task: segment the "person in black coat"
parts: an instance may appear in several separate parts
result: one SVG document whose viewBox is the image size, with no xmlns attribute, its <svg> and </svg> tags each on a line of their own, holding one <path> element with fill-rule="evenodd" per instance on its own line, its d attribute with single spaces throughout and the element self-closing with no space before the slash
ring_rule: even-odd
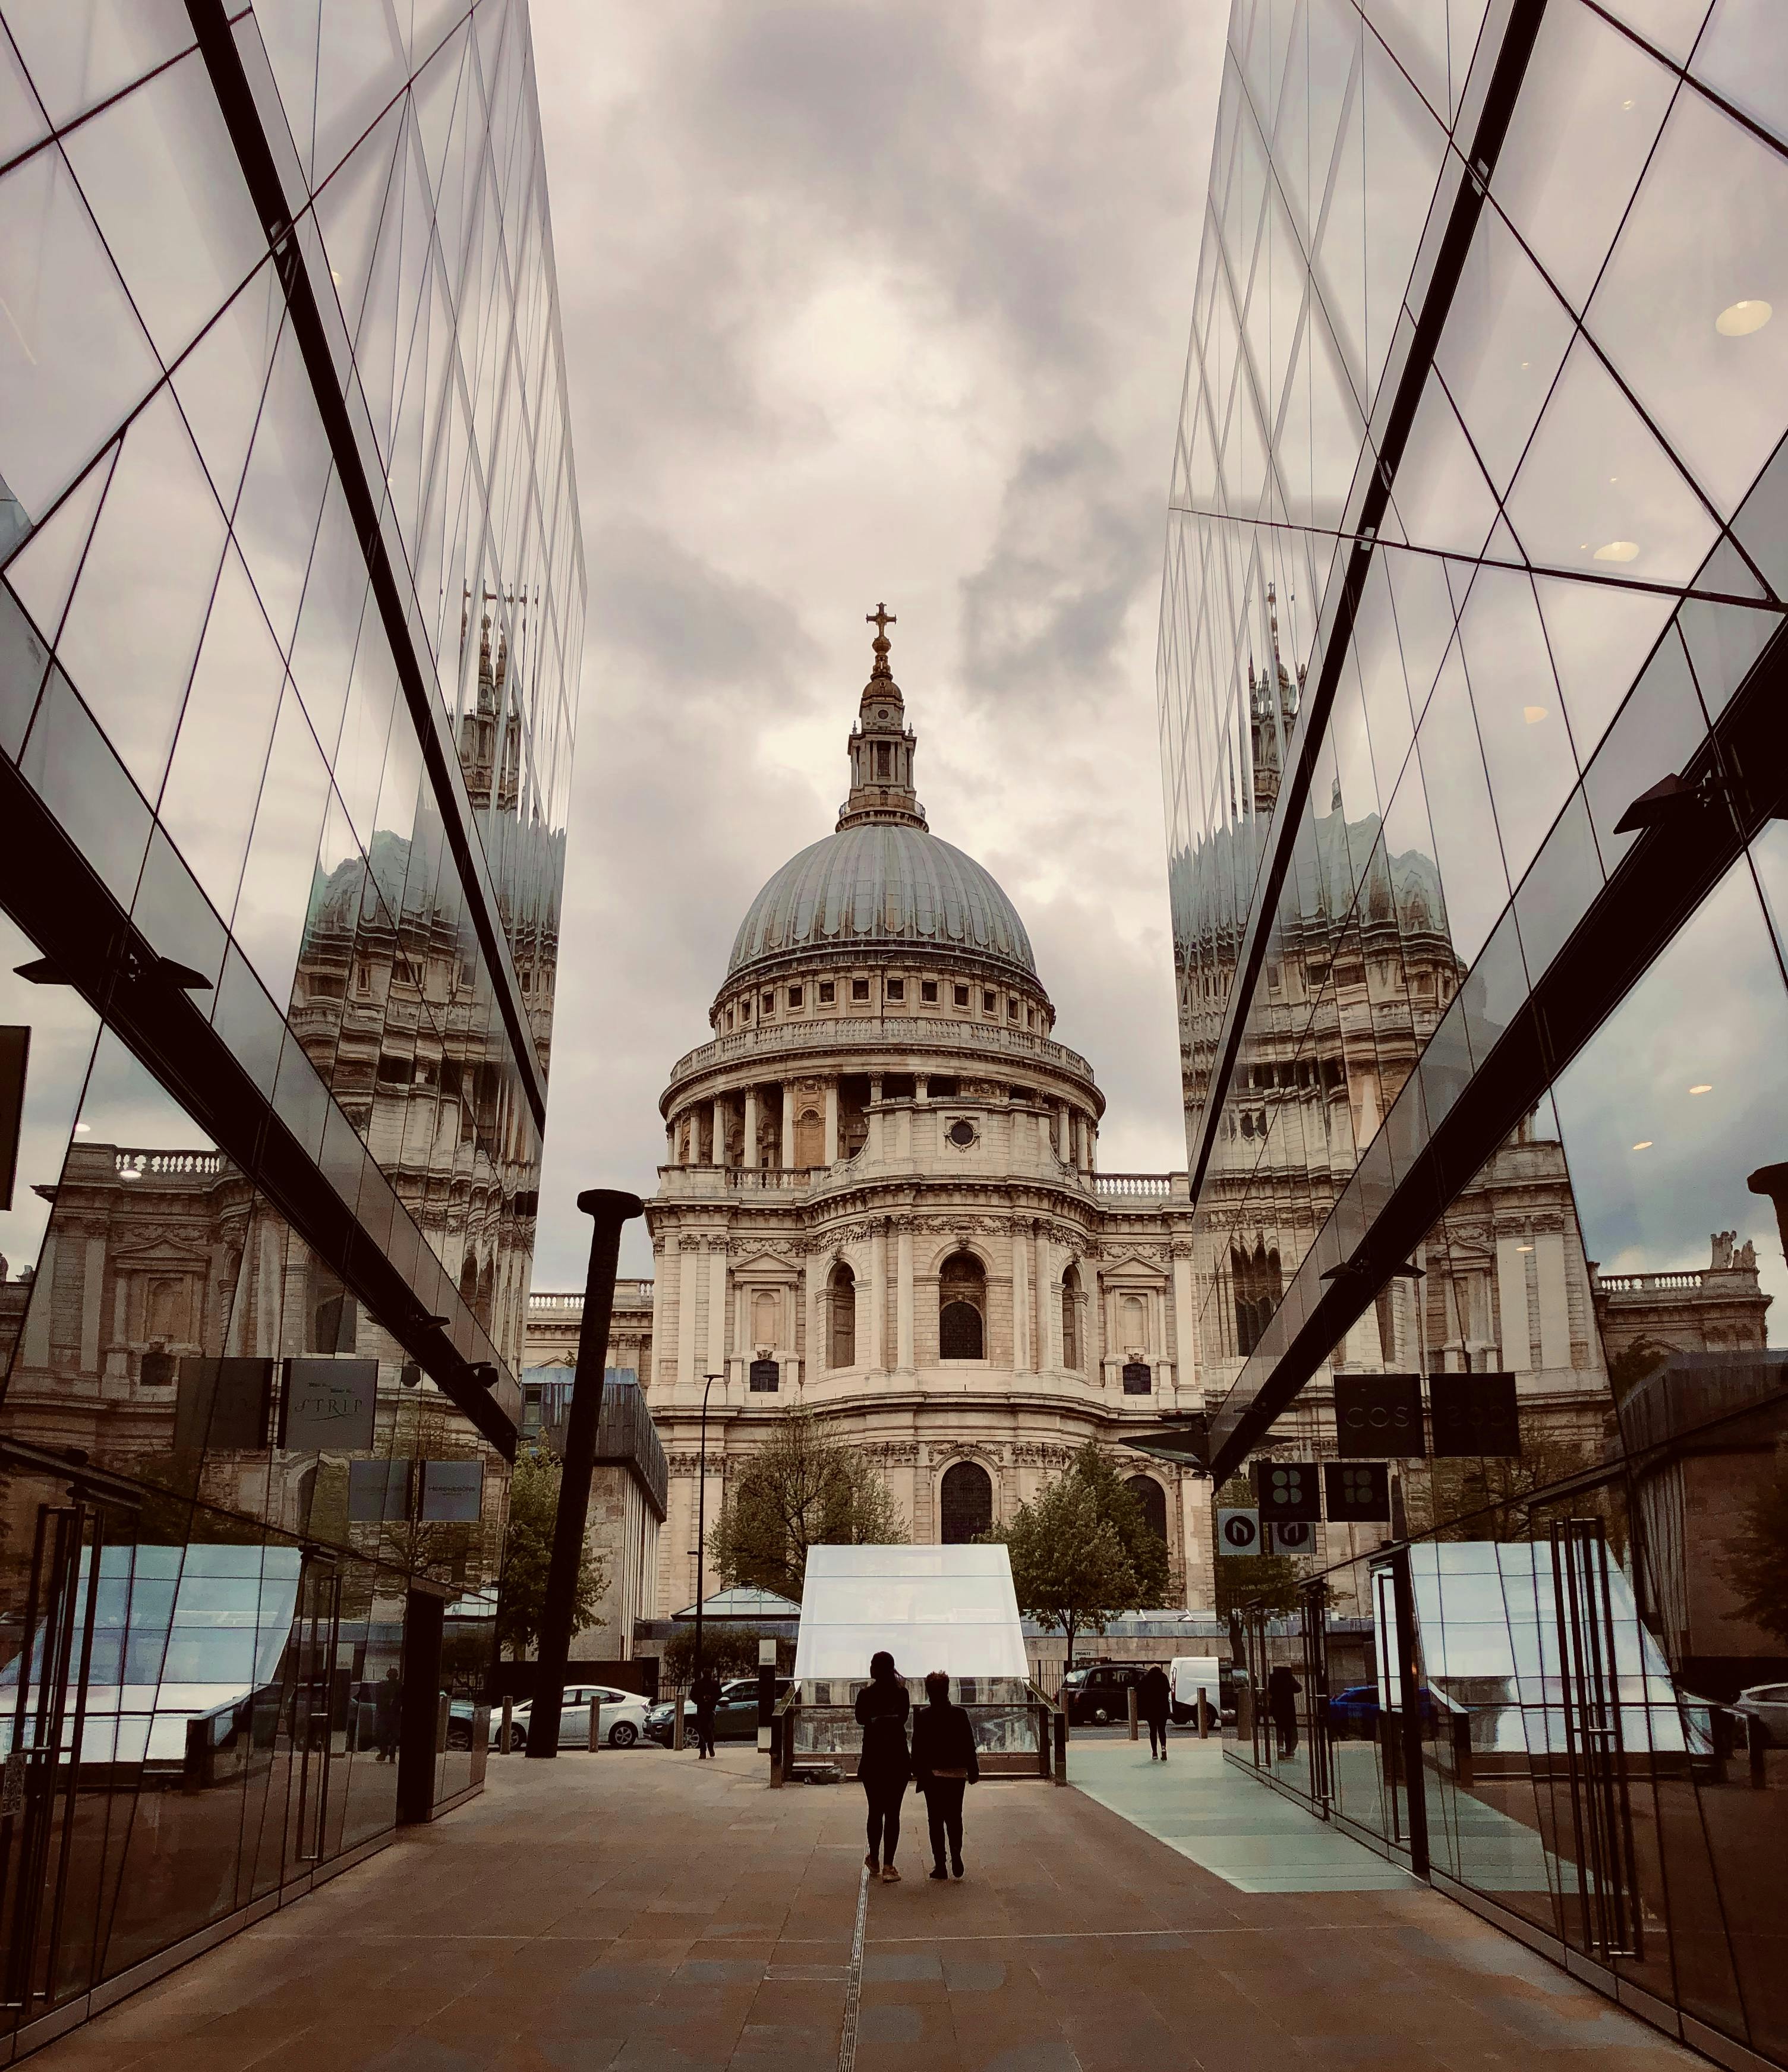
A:
<svg viewBox="0 0 1788 2072">
<path fill-rule="evenodd" d="M 1284 1759 L 1295 1753 L 1298 1746 L 1299 1732 L 1297 1698 L 1303 1688 L 1289 1667 L 1281 1664 L 1272 1669 L 1268 1681 L 1268 1711 L 1277 1734 L 1279 1755 Z"/>
<path fill-rule="evenodd" d="M 711 1670 L 705 1667 L 692 1688 L 691 1696 L 695 1704 L 698 1745 L 698 1761 L 715 1756 L 713 1734 L 715 1712 L 721 1696 L 721 1687 Z"/>
<path fill-rule="evenodd" d="M 884 1883 L 900 1881 L 894 1863 L 898 1842 L 901 1803 L 912 1771 L 906 1731 L 910 1700 L 905 1684 L 898 1676 L 891 1654 L 879 1651 L 871 1659 L 869 1683 L 859 1692 L 854 1708 L 856 1719 L 864 1729 L 857 1774 L 865 1788 L 868 1803 L 866 1864 L 873 1877 L 878 1869 Z"/>
<path fill-rule="evenodd" d="M 1149 1725 L 1152 1761 L 1157 1756 L 1165 1762 L 1167 1757 L 1167 1729 L 1172 1700 L 1171 1688 L 1165 1671 L 1157 1664 L 1150 1667 L 1141 1680 L 1138 1690 L 1138 1712 Z"/>
<path fill-rule="evenodd" d="M 964 1874 L 962 1856 L 962 1809 L 966 1786 L 979 1780 L 978 1757 L 972 1723 L 964 1708 L 950 1703 L 948 1675 L 935 1671 L 924 1679 L 929 1704 L 915 1716 L 912 1735 L 912 1763 L 915 1777 L 926 1799 L 934 1867 L 929 1876 L 935 1880 L 945 1879 L 945 1842 L 947 1836 L 951 1870 L 959 1881 Z"/>
</svg>

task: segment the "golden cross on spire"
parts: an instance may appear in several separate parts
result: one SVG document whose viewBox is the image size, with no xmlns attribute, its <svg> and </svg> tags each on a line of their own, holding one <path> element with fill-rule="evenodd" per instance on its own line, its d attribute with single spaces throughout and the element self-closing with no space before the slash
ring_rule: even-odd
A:
<svg viewBox="0 0 1788 2072">
<path fill-rule="evenodd" d="M 886 625 L 898 622 L 896 615 L 886 614 L 885 603 L 878 602 L 878 610 L 874 615 L 865 615 L 866 623 L 874 623 L 878 627 L 878 638 L 885 638 L 885 629 Z"/>
</svg>

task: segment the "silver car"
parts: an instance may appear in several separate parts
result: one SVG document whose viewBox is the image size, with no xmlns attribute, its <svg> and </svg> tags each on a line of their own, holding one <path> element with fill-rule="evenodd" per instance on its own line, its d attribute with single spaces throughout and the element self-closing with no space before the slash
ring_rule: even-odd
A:
<svg viewBox="0 0 1788 2072">
<path fill-rule="evenodd" d="M 566 1686 L 562 1696 L 559 1737 L 561 1749 L 582 1749 L 589 1746 L 591 1704 L 599 1704 L 598 1731 L 600 1739 L 614 1749 L 630 1748 L 642 1738 L 649 1701 L 635 1693 L 605 1686 Z M 516 1705 L 512 1711 L 512 1747 L 517 1751 L 525 1748 L 531 1722 L 532 1700 Z M 491 1732 L 493 1748 L 496 1742 L 499 1720 L 493 1716 Z"/>
<path fill-rule="evenodd" d="M 1745 1716 L 1753 1733 L 1761 1730 L 1764 1745 L 1788 1747 L 1788 1683 L 1776 1683 L 1752 1687 L 1742 1691 L 1731 1709 Z"/>
</svg>

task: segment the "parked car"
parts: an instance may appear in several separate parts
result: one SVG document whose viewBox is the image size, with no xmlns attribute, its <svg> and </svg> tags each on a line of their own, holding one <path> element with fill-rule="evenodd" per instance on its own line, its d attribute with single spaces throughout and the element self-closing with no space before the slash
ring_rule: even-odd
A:
<svg viewBox="0 0 1788 2072">
<path fill-rule="evenodd" d="M 588 1747 L 592 1700 L 599 1705 L 598 1732 L 601 1739 L 613 1749 L 632 1747 L 644 1734 L 649 1708 L 647 1700 L 639 1694 L 606 1686 L 577 1685 L 565 1688 L 561 1704 L 559 1738 L 560 1749 L 580 1749 Z M 512 1749 L 519 1753 L 527 1746 L 532 1702 L 530 1699 L 514 1706 L 512 1716 Z M 494 1715 L 491 1731 L 491 1746 L 496 1746 L 499 1720 Z"/>
<path fill-rule="evenodd" d="M 1730 1710 L 1745 1717 L 1748 1732 L 1761 1734 L 1761 1746 L 1788 1746 L 1788 1684 L 1778 1683 L 1750 1687 L 1741 1691 Z"/>
<path fill-rule="evenodd" d="M 1128 1690 L 1139 1685 L 1144 1675 L 1151 1667 L 1167 1667 L 1166 1663 L 1101 1662 L 1087 1664 L 1068 1672 L 1063 1679 L 1060 1699 L 1071 1725 L 1105 1725 L 1128 1720 Z"/>
<path fill-rule="evenodd" d="M 758 1688 L 756 1677 L 732 1679 L 722 1685 L 721 1698 L 715 1712 L 714 1735 L 716 1741 L 755 1741 L 758 1722 Z M 668 1700 L 652 1708 L 647 1716 L 643 1730 L 647 1737 L 661 1745 L 670 1746 L 674 1738 L 675 1702 Z M 693 1742 L 696 1708 L 692 1699 L 683 1700 L 686 1741 Z M 776 1697 L 779 1703 L 792 1687 L 792 1678 L 779 1675 L 776 1680 Z"/>
<path fill-rule="evenodd" d="M 1353 1686 L 1329 1697 L 1328 1716 L 1330 1733 L 1338 1738 L 1377 1739 L 1380 1712 L 1379 1688 L 1375 1683 Z M 1424 1738 L 1432 1738 L 1437 1730 L 1440 1709 L 1432 1692 L 1424 1686 L 1418 1692 L 1422 1715 L 1421 1729 Z"/>
</svg>

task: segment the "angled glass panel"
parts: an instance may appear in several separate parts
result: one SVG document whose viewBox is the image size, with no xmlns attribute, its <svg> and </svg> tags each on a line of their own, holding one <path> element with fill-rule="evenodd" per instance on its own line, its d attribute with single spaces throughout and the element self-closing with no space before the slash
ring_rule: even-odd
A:
<svg viewBox="0 0 1788 2072">
<path fill-rule="evenodd" d="M 1576 767 L 1531 579 L 1524 574 L 1486 566 L 1474 583 L 1460 622 L 1460 638 L 1506 865 L 1512 880 L 1521 875 L 1576 779 Z"/>
<path fill-rule="evenodd" d="M 60 0 L 51 6 L 8 5 L 6 22 L 53 125 L 61 126 L 194 45 L 191 19 L 180 0 Z"/>
<path fill-rule="evenodd" d="M 1574 343 L 1507 500 L 1506 514 L 1529 559 L 1537 566 L 1593 572 L 1598 566 L 1652 581 L 1685 582 L 1704 560 L 1717 536 L 1716 523 L 1691 486 L 1623 395 L 1581 337 Z"/>
<path fill-rule="evenodd" d="M 307 908 L 312 898 L 318 846 L 329 800 L 327 771 L 298 700 L 288 684 L 275 726 L 232 921 L 232 933 L 273 1001 L 282 1005 L 290 1001 Z"/>
<path fill-rule="evenodd" d="M 19 758 L 20 770 L 117 901 L 127 907 L 134 896 L 150 833 L 150 809 L 59 666 L 51 664 Z"/>
<path fill-rule="evenodd" d="M 266 242 L 202 58 L 194 51 L 80 126 L 64 142 L 68 158 L 143 321 L 165 363 L 171 363 L 265 253 Z"/>
<path fill-rule="evenodd" d="M 213 597 L 225 545 L 224 518 L 174 398 L 165 388 L 134 420 L 125 439 L 61 632 L 60 657 L 137 783 L 151 798 L 159 791 Z"/>
<path fill-rule="evenodd" d="M 1585 319 L 1586 327 L 1723 517 L 1736 510 L 1782 434 L 1788 372 L 1788 162 L 1698 94 L 1679 96 Z"/>
<path fill-rule="evenodd" d="M 0 294 L 8 321 L 0 322 L 0 475 L 33 521 L 88 462 L 129 409 L 159 378 L 154 353 L 59 149 L 43 149 L 0 179 Z"/>
<path fill-rule="evenodd" d="M 1668 594 L 1626 590 L 1604 582 L 1558 580 L 1539 576 L 1535 581 L 1550 654 L 1578 754 L 1586 761 L 1654 646 L 1676 605 Z"/>
<path fill-rule="evenodd" d="M 1431 379 L 1424 391 L 1392 487 L 1392 504 L 1408 545 L 1430 550 L 1451 550 L 1470 555 L 1482 552 L 1498 515 L 1495 498 L 1441 384 Z"/>
<path fill-rule="evenodd" d="M 64 615 L 88 545 L 116 456 L 115 448 L 103 454 L 22 545 L 6 566 L 6 580 L 51 646 L 60 635 Z"/>
<path fill-rule="evenodd" d="M 232 523 L 236 541 L 282 649 L 291 641 L 332 462 L 295 334 L 288 327 L 280 339 Z"/>
<path fill-rule="evenodd" d="M 1704 31 L 1695 45 L 1691 74 L 1781 138 L 1788 142 L 1788 20 L 1770 0 L 1716 0 Z"/>
<path fill-rule="evenodd" d="M 1663 122 L 1674 88 L 1673 77 L 1638 47 L 1574 0 L 1546 10 L 1492 180 L 1490 194 L 1571 306 L 1580 311 L 1593 289 Z"/>
<path fill-rule="evenodd" d="M 173 372 L 173 387 L 224 511 L 234 512 L 285 311 L 284 300 L 270 261 L 235 296 Z"/>
<path fill-rule="evenodd" d="M 1605 867 L 1611 872 L 1638 836 L 1635 830 L 1617 835 L 1614 829 L 1630 804 L 1664 778 L 1684 768 L 1705 740 L 1706 714 L 1696 691 L 1678 632 L 1673 628 L 1666 633 L 1599 745 L 1585 771 L 1585 791 Z"/>
<path fill-rule="evenodd" d="M 1445 146 L 1445 114 L 1437 115 L 1375 35 L 1364 36 L 1363 87 L 1364 176 L 1370 228 L 1366 244 L 1367 353 L 1367 395 L 1376 391 L 1433 195 Z"/>
<path fill-rule="evenodd" d="M 1472 963 L 1510 894 L 1465 668 L 1456 644 L 1447 657 L 1418 733 L 1418 755 L 1435 839 L 1454 951 L 1462 964 Z"/>
<path fill-rule="evenodd" d="M 350 0 L 321 0 L 317 15 L 314 181 L 319 186 L 371 126 L 387 103 L 402 90 L 409 73 L 407 55 L 392 10 L 363 9 Z"/>
<path fill-rule="evenodd" d="M 284 668 L 238 554 L 226 556 L 158 806 L 161 820 L 194 875 L 220 913 L 232 912 L 281 697 Z"/>
<path fill-rule="evenodd" d="M 10 162 L 48 134 L 45 117 L 10 40 L 0 37 L 0 162 Z"/>
</svg>

